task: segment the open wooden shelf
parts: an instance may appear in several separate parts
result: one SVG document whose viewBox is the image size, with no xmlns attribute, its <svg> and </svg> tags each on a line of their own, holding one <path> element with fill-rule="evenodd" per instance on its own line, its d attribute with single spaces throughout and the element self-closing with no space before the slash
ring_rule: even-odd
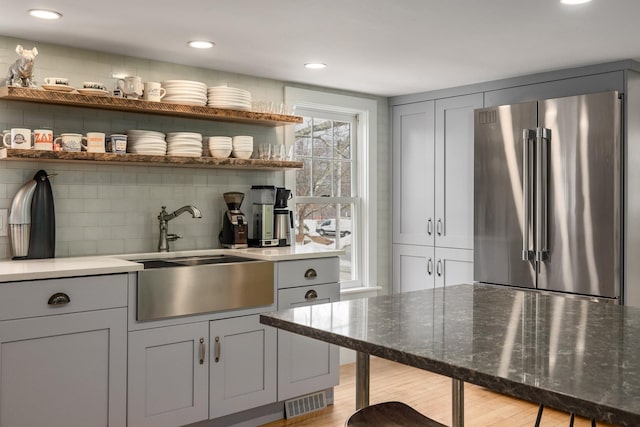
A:
<svg viewBox="0 0 640 427">
<path fill-rule="evenodd" d="M 272 127 L 302 123 L 302 117 L 290 115 L 285 115 L 226 109 L 162 102 L 154 102 L 121 98 L 107 95 L 103 96 L 85 95 L 73 92 L 63 92 L 53 91 L 37 88 L 27 88 L 2 86 L 0 90 L 0 99 L 42 103 L 111 110 L 191 118 L 225 122 L 244 123 Z"/>
<path fill-rule="evenodd" d="M 0 149 L 0 159 L 9 160 L 27 160 L 59 162 L 78 162 L 133 165 L 169 166 L 173 167 L 238 169 L 251 170 L 270 170 L 303 169 L 303 162 L 295 161 L 262 160 L 258 159 L 241 159 L 235 158 L 219 159 L 207 157 L 150 156 L 152 155 L 100 153 L 74 152 L 29 150 L 19 149 Z"/>
</svg>

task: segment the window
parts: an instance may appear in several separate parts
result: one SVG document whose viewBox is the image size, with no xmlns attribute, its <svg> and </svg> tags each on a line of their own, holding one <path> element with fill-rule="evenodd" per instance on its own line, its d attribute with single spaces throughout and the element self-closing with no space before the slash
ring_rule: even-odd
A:
<svg viewBox="0 0 640 427">
<path fill-rule="evenodd" d="M 292 205 L 295 217 L 296 244 L 306 246 L 333 247 L 345 250 L 340 262 L 340 278 L 342 288 L 377 285 L 375 278 L 376 234 L 375 178 L 371 178 L 371 164 L 375 164 L 375 152 L 372 141 L 370 128 L 372 124 L 371 115 L 376 109 L 375 101 L 292 88 L 286 88 L 286 103 L 295 106 L 295 114 L 304 118 L 303 122 L 294 126 L 287 136 L 288 143 L 294 144 L 295 159 L 304 162 L 304 169 L 287 173 L 287 186 L 293 189 L 294 199 Z"/>
</svg>

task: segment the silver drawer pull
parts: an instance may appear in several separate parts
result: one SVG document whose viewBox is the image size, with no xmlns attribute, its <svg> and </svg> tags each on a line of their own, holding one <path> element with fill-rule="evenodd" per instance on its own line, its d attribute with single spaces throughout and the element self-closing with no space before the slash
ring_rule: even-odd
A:
<svg viewBox="0 0 640 427">
<path fill-rule="evenodd" d="M 314 290 L 310 290 L 306 292 L 304 297 L 306 300 L 317 299 L 318 297 L 318 295 L 316 291 Z"/>
<path fill-rule="evenodd" d="M 220 339 L 219 337 L 215 337 L 214 354 L 215 359 L 215 363 L 218 363 L 220 359 L 221 353 L 221 348 Z"/>
<path fill-rule="evenodd" d="M 304 276 L 307 279 L 312 279 L 310 280 L 317 278 L 317 273 L 315 269 L 312 268 L 305 271 Z"/>
<path fill-rule="evenodd" d="M 204 362 L 206 355 L 206 347 L 204 343 L 204 338 L 200 338 L 199 343 L 200 341 L 200 357 L 199 362 L 201 365 L 205 363 Z"/>
<path fill-rule="evenodd" d="M 70 303 L 70 297 L 66 294 L 61 292 L 53 294 L 48 301 L 48 305 L 57 306 L 62 306 L 67 304 Z"/>
</svg>

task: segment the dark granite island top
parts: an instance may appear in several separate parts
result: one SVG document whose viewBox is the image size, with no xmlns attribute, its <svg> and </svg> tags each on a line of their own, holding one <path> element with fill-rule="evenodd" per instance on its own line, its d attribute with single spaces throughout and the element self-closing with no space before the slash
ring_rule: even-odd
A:
<svg viewBox="0 0 640 427">
<path fill-rule="evenodd" d="M 444 288 L 295 308 L 261 315 L 262 323 L 405 364 L 448 376 L 458 380 L 483 386 L 495 391 L 608 423 L 630 426 L 640 426 L 640 309 L 537 292 L 495 286 L 474 284 L 452 286 Z"/>
</svg>

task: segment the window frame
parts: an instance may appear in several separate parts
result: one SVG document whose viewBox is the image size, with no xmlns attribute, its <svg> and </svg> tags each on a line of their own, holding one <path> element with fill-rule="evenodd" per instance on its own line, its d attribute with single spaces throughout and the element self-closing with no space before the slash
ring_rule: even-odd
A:
<svg viewBox="0 0 640 427">
<path fill-rule="evenodd" d="M 357 183 L 356 193 L 361 202 L 356 206 L 359 216 L 356 240 L 358 244 L 352 248 L 359 271 L 358 280 L 341 283 L 341 289 L 348 289 L 377 286 L 377 176 L 376 172 L 377 158 L 377 102 L 372 99 L 292 87 L 284 87 L 284 94 L 285 103 L 294 109 L 302 109 L 337 114 L 355 115 L 357 127 L 355 133 L 357 140 L 355 150 L 354 164 Z M 286 171 L 285 176 L 285 186 L 292 189 L 292 193 L 296 195 L 295 180 L 295 171 Z M 293 126 L 287 126 L 285 130 L 285 143 L 291 145 L 295 143 L 295 134 Z M 299 202 L 304 203 L 305 198 L 295 197 L 294 203 Z"/>
</svg>

